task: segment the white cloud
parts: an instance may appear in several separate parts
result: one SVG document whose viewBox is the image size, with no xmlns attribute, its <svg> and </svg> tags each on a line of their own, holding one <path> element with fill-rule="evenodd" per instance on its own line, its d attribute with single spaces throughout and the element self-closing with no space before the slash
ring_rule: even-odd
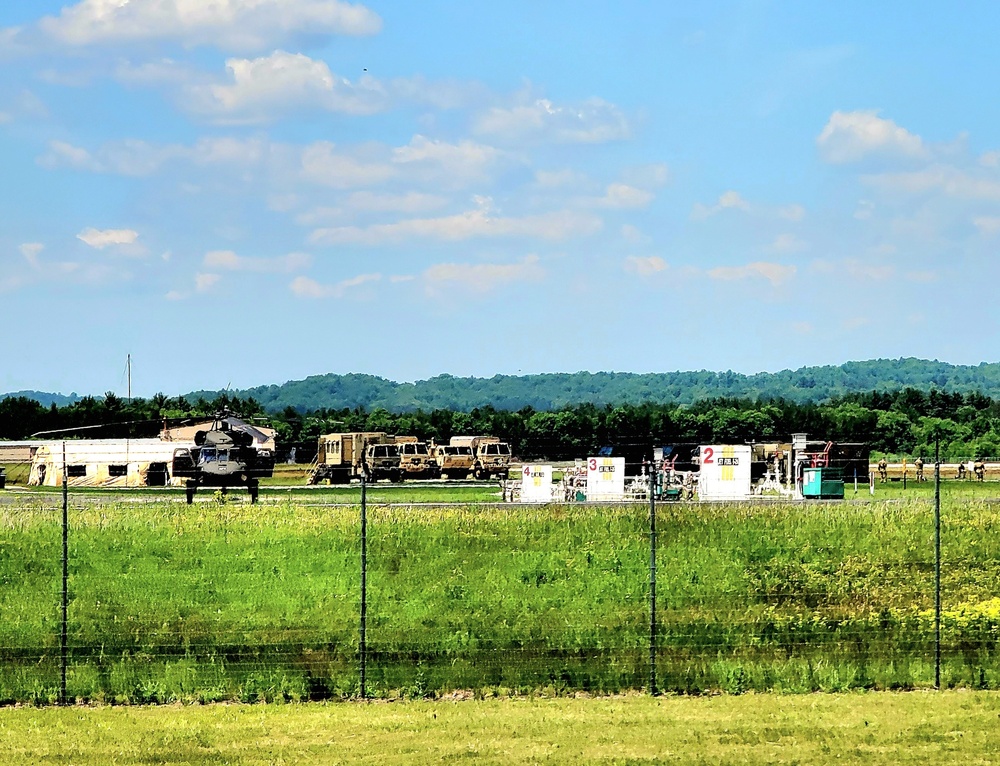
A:
<svg viewBox="0 0 1000 766">
<path fill-rule="evenodd" d="M 305 178 L 316 183 L 342 189 L 374 185 L 385 182 L 398 172 L 390 163 L 369 157 L 368 152 L 362 151 L 351 154 L 335 151 L 335 145 L 329 142 L 319 142 L 309 146 L 303 151 L 301 160 L 302 172 Z"/>
<path fill-rule="evenodd" d="M 778 217 L 790 221 L 801 221 L 805 216 L 806 212 L 803 206 L 796 204 L 793 204 L 778 208 L 777 213 Z"/>
<path fill-rule="evenodd" d="M 994 201 L 1000 201 L 1000 181 L 978 175 L 974 175 L 949 165 L 936 164 L 922 170 L 910 172 L 873 174 L 863 176 L 862 181 L 885 192 L 909 194 L 940 193 L 950 197 Z"/>
<path fill-rule="evenodd" d="M 986 236 L 991 236 L 1000 232 L 1000 216 L 980 216 L 973 219 L 973 223 L 980 233 Z"/>
<path fill-rule="evenodd" d="M 870 155 L 883 155 L 919 158 L 927 156 L 927 151 L 920 137 L 907 131 L 891 120 L 880 118 L 876 110 L 846 112 L 834 111 L 817 140 L 817 144 L 824 159 L 829 162 L 838 164 L 858 161 Z"/>
<path fill-rule="evenodd" d="M 197 112 L 213 115 L 218 121 L 233 123 L 256 123 L 269 122 L 287 112 L 301 109 L 320 110 L 355 115 L 369 115 L 387 107 L 387 94 L 379 82 L 370 76 L 363 76 L 356 84 L 333 74 L 326 63 L 298 53 L 289 53 L 279 50 L 265 57 L 253 59 L 228 58 L 225 65 L 231 77 L 228 83 L 199 86 L 191 90 L 188 106 Z"/>
<path fill-rule="evenodd" d="M 306 253 L 290 253 L 286 255 L 270 258 L 241 256 L 230 250 L 210 251 L 204 257 L 203 264 L 205 268 L 214 270 L 256 272 L 288 272 L 300 270 L 309 266 L 312 258 Z"/>
<path fill-rule="evenodd" d="M 82 46 L 159 41 L 177 42 L 186 46 L 208 45 L 227 50 L 261 50 L 305 36 L 370 35 L 380 32 L 381 21 L 378 15 L 362 5 L 333 0 L 82 0 L 75 5 L 64 7 L 59 16 L 42 18 L 37 27 L 46 36 L 66 46 Z"/>
<path fill-rule="evenodd" d="M 436 195 L 417 192 L 410 192 L 398 194 L 358 191 L 347 196 L 340 206 L 315 207 L 296 216 L 296 223 L 313 226 L 324 223 L 341 221 L 361 213 L 385 213 L 389 212 L 411 214 L 423 213 L 442 208 L 448 204 L 447 198 Z"/>
<path fill-rule="evenodd" d="M 38 256 L 44 248 L 43 243 L 24 243 L 19 246 L 19 251 L 33 269 L 38 267 Z"/>
<path fill-rule="evenodd" d="M 694 220 L 704 220 L 724 210 L 731 209 L 736 209 L 746 211 L 750 211 L 750 204 L 736 191 L 730 190 L 723 193 L 715 204 L 711 206 L 707 206 L 697 202 L 693 207 L 691 217 Z"/>
<path fill-rule="evenodd" d="M 349 289 L 371 282 L 381 281 L 382 277 L 378 272 L 360 275 L 340 282 L 334 285 L 324 285 L 312 279 L 301 276 L 292 281 L 289 286 L 292 293 L 299 297 L 317 299 L 336 297 L 342 297 Z"/>
<path fill-rule="evenodd" d="M 630 256 L 625 259 L 624 266 L 625 271 L 643 276 L 648 276 L 666 270 L 668 266 L 664 259 L 658 256 L 641 257 L 637 256 Z"/>
<path fill-rule="evenodd" d="M 271 154 L 280 154 L 282 147 L 269 144 L 259 139 L 213 138 L 202 138 L 190 146 L 171 144 L 158 145 L 132 139 L 106 143 L 94 153 L 61 141 L 50 141 L 48 151 L 37 159 L 38 164 L 48 169 L 68 168 L 98 173 L 105 173 L 136 177 L 150 176 L 170 161 L 186 161 L 200 166 L 228 164 L 242 171 L 259 164 Z"/>
<path fill-rule="evenodd" d="M 136 231 L 129 229 L 115 229 L 99 230 L 92 228 L 85 228 L 76 237 L 91 247 L 102 250 L 108 247 L 121 247 L 135 244 L 139 236 Z"/>
<path fill-rule="evenodd" d="M 755 262 L 741 266 L 725 266 L 713 268 L 707 272 L 708 276 L 713 279 L 729 281 L 736 281 L 755 278 L 762 278 L 770 282 L 772 286 L 777 287 L 793 278 L 797 270 L 794 265 L 786 265 L 769 262 Z"/>
<path fill-rule="evenodd" d="M 875 206 L 871 201 L 865 200 L 859 200 L 857 207 L 853 215 L 854 218 L 858 220 L 870 220 L 874 214 Z"/>
<path fill-rule="evenodd" d="M 166 300 L 173 301 L 178 301 L 186 299 L 189 295 L 183 291 L 172 290 L 167 292 L 164 296 Z"/>
<path fill-rule="evenodd" d="M 630 136 L 630 129 L 624 116 L 616 106 L 600 99 L 594 98 L 574 106 L 559 106 L 546 99 L 538 99 L 532 102 L 508 108 L 495 107 L 480 115 L 473 125 L 476 133 L 492 135 L 507 141 L 529 140 L 562 143 L 599 143 L 625 139 Z"/>
<path fill-rule="evenodd" d="M 578 171 L 570 169 L 561 169 L 563 170 L 549 171 L 540 170 L 535 172 L 535 185 L 541 188 L 555 188 L 571 186 L 580 186 L 588 183 L 587 177 Z"/>
<path fill-rule="evenodd" d="M 406 167 L 409 171 L 425 177 L 465 181 L 486 179 L 489 171 L 503 155 L 495 147 L 466 140 L 453 144 L 438 140 L 434 140 L 418 134 L 413 137 L 409 144 L 395 148 L 392 153 L 392 162 L 398 166 Z"/>
<path fill-rule="evenodd" d="M 594 233 L 602 227 L 601 219 L 591 215 L 570 211 L 558 211 L 520 217 L 500 217 L 491 215 L 489 200 L 479 200 L 480 208 L 451 216 L 410 219 L 388 224 L 378 224 L 366 227 L 348 226 L 316 229 L 309 238 L 312 243 L 332 245 L 340 244 L 371 245 L 399 242 L 414 238 L 424 238 L 448 241 L 459 241 L 479 237 L 525 237 L 556 241 Z"/>
<path fill-rule="evenodd" d="M 1000 151 L 992 150 L 994 151 L 989 151 L 982 154 L 979 159 L 979 164 L 985 167 L 992 168 L 996 168 L 1000 167 Z"/>
<path fill-rule="evenodd" d="M 536 255 L 529 255 L 517 262 L 508 264 L 487 263 L 483 264 L 457 263 L 443 263 L 432 266 L 425 271 L 422 276 L 429 291 L 436 293 L 451 286 L 460 286 L 481 294 L 511 282 L 536 282 L 544 279 L 545 273 Z"/>
<path fill-rule="evenodd" d="M 214 273 L 198 273 L 195 277 L 195 288 L 197 292 L 208 292 L 221 279 L 221 275 Z"/>
<path fill-rule="evenodd" d="M 50 169 L 61 167 L 67 167 L 95 172 L 102 172 L 104 167 L 86 150 L 61 141 L 51 141 L 47 153 L 38 158 L 38 163 L 43 167 Z"/>
<path fill-rule="evenodd" d="M 808 248 L 808 243 L 791 233 L 783 233 L 778 235 L 772 243 L 766 248 L 769 252 L 780 253 L 791 253 L 800 252 Z"/>
<path fill-rule="evenodd" d="M 630 185 L 645 189 L 660 187 L 666 184 L 670 179 L 670 174 L 668 166 L 662 163 L 651 163 L 627 168 L 622 175 L 622 180 Z"/>
<path fill-rule="evenodd" d="M 621 228 L 621 235 L 626 241 L 632 244 L 644 244 L 650 242 L 651 238 L 643 233 L 636 226 L 629 224 L 624 224 Z"/>
<path fill-rule="evenodd" d="M 654 197 L 653 193 L 622 183 L 612 183 L 607 188 L 603 196 L 594 201 L 597 206 L 615 209 L 634 208 L 642 208 L 647 206 Z"/>
</svg>

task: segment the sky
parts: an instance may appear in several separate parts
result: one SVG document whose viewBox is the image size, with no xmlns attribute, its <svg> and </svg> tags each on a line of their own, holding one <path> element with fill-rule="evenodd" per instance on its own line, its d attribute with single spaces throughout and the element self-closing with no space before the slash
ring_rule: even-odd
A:
<svg viewBox="0 0 1000 766">
<path fill-rule="evenodd" d="M 1000 5 L 893 2 L 493 2 L 284 0 L 35 0 L 0 5 L 0 296 L 6 317 L 0 389 L 126 394 L 125 359 L 132 355 L 132 395 L 250 387 L 326 373 L 368 373 L 406 382 L 443 374 L 484 376 L 546 372 L 716 370 L 748 373 L 909 355 L 965 365 L 997 360 L 989 341 L 998 329 L 996 248 L 1000 238 L 1000 58 L 994 52 Z"/>
</svg>

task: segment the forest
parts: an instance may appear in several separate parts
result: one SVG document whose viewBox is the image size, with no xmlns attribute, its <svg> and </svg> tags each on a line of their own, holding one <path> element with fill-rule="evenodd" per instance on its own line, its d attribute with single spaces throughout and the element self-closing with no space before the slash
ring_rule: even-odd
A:
<svg viewBox="0 0 1000 766">
<path fill-rule="evenodd" d="M 510 411 L 491 405 L 464 410 L 442 408 L 392 412 L 383 407 L 319 408 L 303 412 L 290 406 L 271 413 L 256 398 L 223 393 L 211 399 L 157 396 L 127 401 L 110 392 L 103 397 L 84 397 L 70 404 L 46 406 L 23 395 L 0 400 L 0 439 L 12 440 L 35 438 L 98 438 L 155 436 L 161 425 L 229 409 L 252 421 L 268 424 L 277 429 L 280 459 L 294 446 L 299 462 L 311 459 L 319 434 L 335 432 L 381 431 L 443 441 L 456 434 L 494 434 L 509 442 L 516 457 L 527 460 L 576 458 L 590 454 L 603 445 L 766 442 L 787 440 L 793 432 L 806 432 L 811 439 L 869 443 L 874 454 L 931 456 L 938 441 L 943 459 L 1000 456 L 1000 400 L 980 393 L 906 388 L 899 391 L 851 393 L 822 402 L 800 403 L 782 398 L 706 398 L 690 404 L 664 403 L 577 404 L 544 410 L 526 406 Z"/>
<path fill-rule="evenodd" d="M 1000 364 L 958 365 L 912 358 L 861 361 L 749 375 L 734 372 L 690 371 L 651 373 L 590 372 L 505 375 L 482 378 L 441 375 L 426 380 L 399 383 L 368 374 L 326 374 L 295 381 L 228 392 L 242 398 L 254 398 L 267 412 L 279 412 L 290 406 L 302 413 L 322 408 L 334 410 L 359 407 L 399 412 L 446 410 L 465 412 L 489 406 L 508 412 L 530 407 L 537 411 L 552 411 L 587 403 L 599 406 L 633 404 L 693 405 L 707 399 L 785 400 L 800 404 L 828 401 L 856 393 L 898 391 L 908 387 L 923 391 L 940 390 L 1000 397 Z M 213 399 L 223 392 L 201 390 L 187 395 L 188 400 Z"/>
</svg>

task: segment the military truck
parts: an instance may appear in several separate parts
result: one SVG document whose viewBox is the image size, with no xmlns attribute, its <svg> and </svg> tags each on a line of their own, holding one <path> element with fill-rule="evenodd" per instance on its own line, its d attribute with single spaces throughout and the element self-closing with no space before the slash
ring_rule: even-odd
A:
<svg viewBox="0 0 1000 766">
<path fill-rule="evenodd" d="M 427 443 L 419 441 L 416 436 L 396 436 L 395 440 L 400 459 L 400 469 L 404 478 L 436 478 L 440 475 L 438 471 L 438 466 L 430 452 Z"/>
<path fill-rule="evenodd" d="M 487 479 L 493 476 L 506 478 L 509 470 L 511 454 L 509 445 L 498 438 L 493 436 L 453 436 L 450 441 L 450 446 L 466 446 L 471 448 L 473 455 L 472 473 L 476 479 Z"/>
<path fill-rule="evenodd" d="M 464 479 L 473 471 L 474 458 L 472 448 L 468 446 L 434 445 L 432 449 L 432 456 L 436 463 L 439 476 L 450 479 Z"/>
<path fill-rule="evenodd" d="M 400 458 L 394 437 L 382 432 L 329 433 L 318 438 L 317 463 L 308 480 L 308 484 L 318 484 L 327 479 L 330 484 L 345 483 L 364 477 L 373 482 L 384 478 L 393 481 L 401 481 L 403 476 L 400 467 Z"/>
</svg>

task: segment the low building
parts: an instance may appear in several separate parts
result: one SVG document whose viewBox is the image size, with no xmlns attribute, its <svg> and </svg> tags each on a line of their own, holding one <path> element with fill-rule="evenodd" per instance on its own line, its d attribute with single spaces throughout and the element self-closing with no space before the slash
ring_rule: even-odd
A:
<svg viewBox="0 0 1000 766">
<path fill-rule="evenodd" d="M 64 466 L 68 485 L 76 487 L 138 487 L 175 485 L 182 483 L 183 479 L 173 480 L 172 463 L 175 450 L 182 448 L 189 449 L 195 447 L 194 442 L 168 441 L 160 439 L 100 439 L 96 440 L 70 440 L 45 442 L 36 447 L 32 459 L 28 484 L 35 486 L 61 486 Z"/>
</svg>

